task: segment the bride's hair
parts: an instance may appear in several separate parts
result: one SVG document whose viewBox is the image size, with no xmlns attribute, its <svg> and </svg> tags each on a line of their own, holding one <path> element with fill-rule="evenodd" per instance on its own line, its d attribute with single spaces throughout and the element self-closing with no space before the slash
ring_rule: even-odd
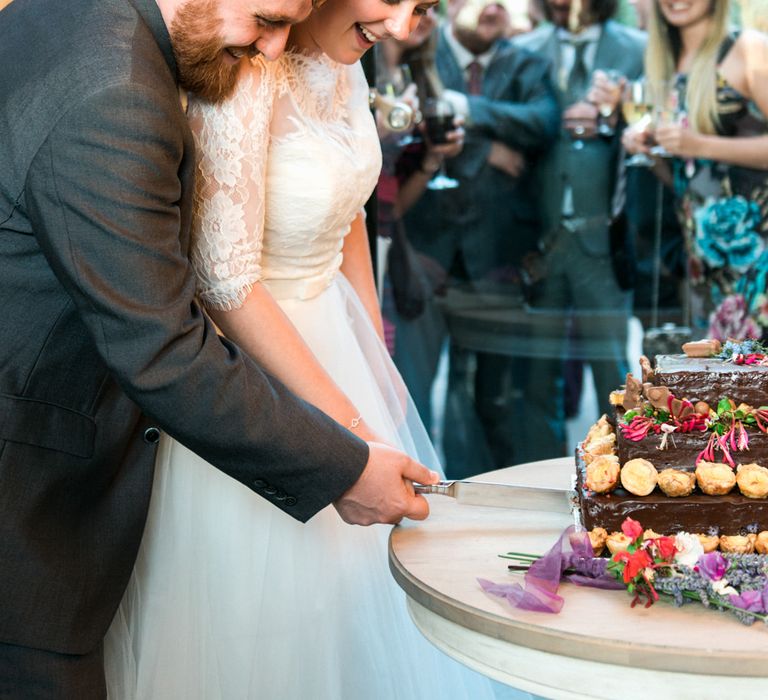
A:
<svg viewBox="0 0 768 700">
<path fill-rule="evenodd" d="M 714 134 L 719 121 L 717 99 L 718 61 L 720 48 L 728 33 L 730 0 L 710 0 L 711 30 L 696 53 L 687 77 L 686 94 L 686 107 L 691 127 L 701 133 Z M 649 36 L 645 59 L 646 77 L 652 82 L 668 81 L 674 78 L 682 49 L 682 43 L 679 30 L 667 22 L 661 10 L 659 0 L 654 0 L 649 22 Z"/>
</svg>

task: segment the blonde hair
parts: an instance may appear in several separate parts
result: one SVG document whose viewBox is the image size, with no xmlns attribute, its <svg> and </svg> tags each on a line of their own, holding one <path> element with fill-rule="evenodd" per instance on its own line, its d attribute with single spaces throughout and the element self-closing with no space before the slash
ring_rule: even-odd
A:
<svg viewBox="0 0 768 700">
<path fill-rule="evenodd" d="M 710 0 L 711 30 L 694 56 L 687 78 L 685 101 L 690 124 L 693 129 L 701 133 L 714 134 L 719 121 L 717 97 L 718 74 L 717 69 L 720 47 L 728 34 L 729 22 L 730 0 Z M 652 82 L 668 81 L 674 78 L 682 47 L 679 30 L 668 24 L 660 8 L 658 0 L 654 0 L 649 23 L 649 34 L 645 60 L 646 77 Z"/>
</svg>

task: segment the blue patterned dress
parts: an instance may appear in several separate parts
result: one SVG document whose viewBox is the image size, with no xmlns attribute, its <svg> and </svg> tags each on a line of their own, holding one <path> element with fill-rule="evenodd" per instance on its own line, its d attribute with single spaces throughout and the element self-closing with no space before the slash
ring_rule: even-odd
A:
<svg viewBox="0 0 768 700">
<path fill-rule="evenodd" d="M 768 172 L 714 161 L 673 159 L 672 163 L 676 193 L 687 247 L 692 332 L 697 337 L 738 338 L 767 338 L 768 331 Z M 717 90 L 719 119 L 717 134 L 727 137 L 751 137 L 768 133 L 768 121 L 755 105 L 719 76 Z M 721 49 L 721 57 L 725 56 L 736 39 L 730 36 Z"/>
</svg>

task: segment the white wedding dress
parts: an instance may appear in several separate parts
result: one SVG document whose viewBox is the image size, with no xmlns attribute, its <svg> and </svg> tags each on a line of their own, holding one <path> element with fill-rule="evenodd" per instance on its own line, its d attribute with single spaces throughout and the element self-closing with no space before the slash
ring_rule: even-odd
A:
<svg viewBox="0 0 768 700">
<path fill-rule="evenodd" d="M 105 643 L 109 696 L 115 700 L 420 700 L 493 697 L 489 681 L 448 658 L 423 639 L 407 615 L 404 597 L 388 570 L 386 549 L 389 526 L 359 527 L 345 525 L 330 506 L 302 525 L 178 444 L 163 436 L 147 528 L 132 580 Z M 216 108 L 191 103 L 190 118 L 196 133 L 203 177 L 192 254 L 203 302 L 221 307 L 240 306 L 251 285 L 260 280 L 277 300 L 328 372 L 348 395 L 374 430 L 434 469 L 438 467 L 431 446 L 403 384 L 353 288 L 339 271 L 344 236 L 377 182 L 381 159 L 377 134 L 367 106 L 367 89 L 360 65 L 346 66 L 290 53 L 274 63 L 255 60 L 230 101 Z"/>
</svg>

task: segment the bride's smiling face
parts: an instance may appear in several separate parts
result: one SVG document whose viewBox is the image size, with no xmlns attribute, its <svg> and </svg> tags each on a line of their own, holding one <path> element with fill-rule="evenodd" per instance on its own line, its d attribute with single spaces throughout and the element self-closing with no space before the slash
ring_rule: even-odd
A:
<svg viewBox="0 0 768 700">
<path fill-rule="evenodd" d="M 327 0 L 315 9 L 307 20 L 292 29 L 291 41 L 296 47 L 312 52 L 321 51 L 337 63 L 352 64 L 376 43 L 390 37 L 404 41 L 429 9 L 437 5 L 439 0 Z"/>
</svg>

